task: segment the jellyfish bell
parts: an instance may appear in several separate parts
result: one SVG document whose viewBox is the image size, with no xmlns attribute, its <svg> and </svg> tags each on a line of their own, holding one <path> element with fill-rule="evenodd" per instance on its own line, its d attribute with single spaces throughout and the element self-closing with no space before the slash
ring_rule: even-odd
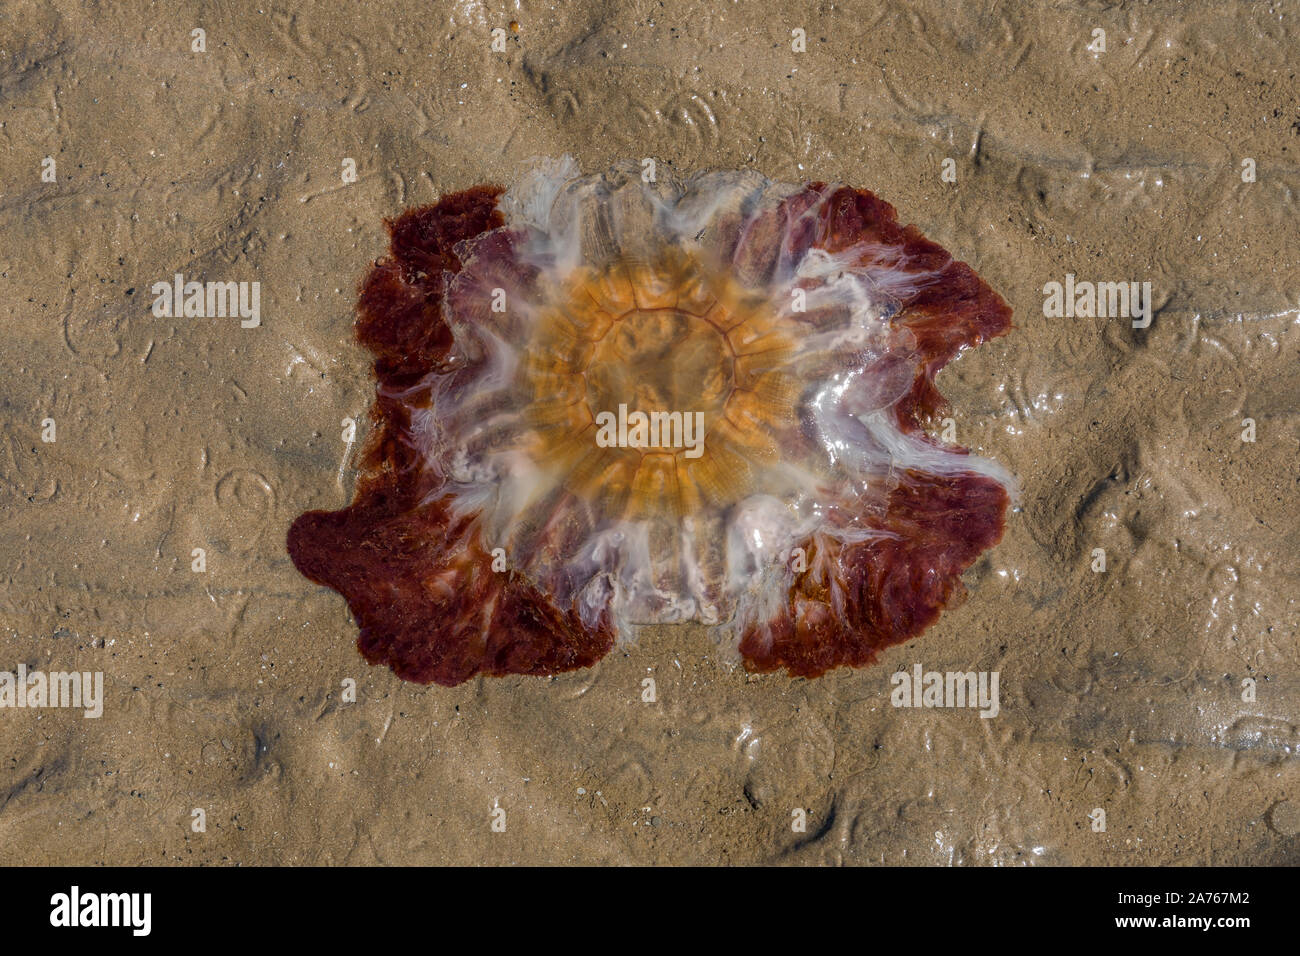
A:
<svg viewBox="0 0 1300 956">
<path fill-rule="evenodd" d="M 1000 466 L 929 437 L 923 425 L 944 406 L 933 376 L 962 349 L 1007 331 L 1011 309 L 968 268 L 895 218 L 894 209 L 863 189 L 773 183 L 751 171 L 721 171 L 647 183 L 634 162 L 584 177 L 568 158 L 536 161 L 508 191 L 478 186 L 390 222 L 392 249 L 363 285 L 357 335 L 376 356 L 377 398 L 355 500 L 343 511 L 304 513 L 289 530 L 289 551 L 303 574 L 344 594 L 360 626 L 361 652 L 410 680 L 454 684 L 477 674 L 548 674 L 590 665 L 643 625 L 698 622 L 750 669 L 814 676 L 836 666 L 869 664 L 881 649 L 924 631 L 961 588 L 960 573 L 1000 538 L 1011 479 Z"/>
</svg>

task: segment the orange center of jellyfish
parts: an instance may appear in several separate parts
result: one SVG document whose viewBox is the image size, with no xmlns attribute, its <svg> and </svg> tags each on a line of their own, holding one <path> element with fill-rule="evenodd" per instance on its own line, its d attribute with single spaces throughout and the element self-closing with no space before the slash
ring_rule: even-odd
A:
<svg viewBox="0 0 1300 956">
<path fill-rule="evenodd" d="M 687 426 L 675 424 L 687 415 L 704 414 L 706 423 L 718 420 L 734 390 L 734 356 L 724 334 L 704 318 L 671 308 L 646 310 L 636 309 L 619 318 L 597 343 L 590 364 L 586 367 L 587 403 L 591 411 L 623 409 L 680 413 L 669 423 L 673 428 L 649 428 L 647 441 L 654 454 L 672 454 L 673 438 L 683 436 Z"/>
<path fill-rule="evenodd" d="M 618 261 L 599 272 L 585 271 L 570 278 L 567 287 L 552 294 L 538 324 L 524 368 L 538 460 L 563 472 L 567 489 L 599 504 L 610 519 L 689 515 L 705 507 L 725 506 L 752 492 L 757 468 L 779 456 L 774 434 L 793 420 L 796 388 L 785 367 L 795 344 L 767 303 L 746 295 L 727 278 L 710 279 L 696 261 L 671 253 L 655 265 Z"/>
</svg>

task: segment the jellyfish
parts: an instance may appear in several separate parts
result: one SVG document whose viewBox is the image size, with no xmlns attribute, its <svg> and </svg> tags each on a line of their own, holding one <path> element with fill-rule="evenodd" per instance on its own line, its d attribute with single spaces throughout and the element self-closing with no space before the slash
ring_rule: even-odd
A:
<svg viewBox="0 0 1300 956">
<path fill-rule="evenodd" d="M 565 157 L 534 161 L 510 189 L 479 185 L 390 220 L 391 249 L 363 282 L 355 332 L 374 357 L 376 393 L 352 504 L 340 511 L 307 511 L 288 530 L 288 551 L 302 575 L 343 595 L 358 626 L 363 657 L 413 682 L 456 685 L 477 675 L 548 675 L 591 666 L 645 626 L 694 622 L 705 627 L 726 661 L 803 678 L 874 662 L 881 650 L 919 635 L 964 591 L 960 575 L 1001 537 L 1013 479 L 1002 467 L 927 432 L 947 406 L 933 379 L 959 353 L 1009 329 L 1011 309 L 971 268 L 897 219 L 894 208 L 865 189 L 824 183 L 784 184 L 747 170 L 701 172 L 674 180 L 647 178 L 633 161 L 587 176 Z"/>
</svg>

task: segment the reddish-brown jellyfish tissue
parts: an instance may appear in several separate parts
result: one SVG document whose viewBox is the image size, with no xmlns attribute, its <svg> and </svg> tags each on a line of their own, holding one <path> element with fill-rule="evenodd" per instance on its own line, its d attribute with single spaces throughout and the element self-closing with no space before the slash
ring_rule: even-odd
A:
<svg viewBox="0 0 1300 956">
<path fill-rule="evenodd" d="M 896 218 L 895 209 L 866 190 L 820 183 L 781 185 L 750 171 L 711 172 L 677 182 L 645 183 L 637 163 L 582 177 L 567 158 L 537 162 L 509 191 L 484 186 L 445 197 L 390 222 L 391 253 L 375 265 L 361 290 L 357 335 L 374 356 L 377 392 L 354 501 L 341 511 L 303 513 L 288 531 L 288 551 L 302 574 L 343 594 L 358 623 L 362 655 L 409 680 L 454 685 L 479 674 L 552 674 L 591 665 L 643 625 L 697 621 L 749 669 L 812 677 L 835 667 L 869 665 L 881 649 L 917 636 L 963 591 L 959 575 L 1001 537 L 1011 478 L 996 464 L 939 441 L 924 430 L 946 406 L 933 378 L 958 352 L 1008 330 L 1011 310 L 970 268 Z"/>
</svg>

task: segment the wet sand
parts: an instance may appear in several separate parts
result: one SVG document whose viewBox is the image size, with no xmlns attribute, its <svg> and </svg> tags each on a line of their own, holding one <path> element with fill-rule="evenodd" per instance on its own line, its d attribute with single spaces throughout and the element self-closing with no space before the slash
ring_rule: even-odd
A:
<svg viewBox="0 0 1300 956">
<path fill-rule="evenodd" d="M 577 3 L 181 4 L 173 10 L 19 1 L 0 12 L 0 198 L 7 240 L 0 262 L 0 302 L 8 338 L 0 358 L 4 670 L 103 672 L 103 711 L 0 709 L 0 863 L 363 864 L 461 863 L 1244 864 L 1300 861 L 1300 601 L 1300 375 L 1297 196 L 1300 192 L 1300 6 L 1236 2 L 950 11 L 944 3 Z M 365 423 L 374 383 L 351 333 L 357 284 L 387 246 L 382 219 L 480 182 L 509 182 L 529 156 L 568 153 L 589 173 L 624 158 L 653 157 L 667 170 L 754 167 L 772 179 L 840 181 L 873 190 L 978 273 L 1015 308 L 1014 331 L 965 355 L 940 375 L 960 442 L 1008 467 L 1022 487 L 1003 540 L 965 575 L 970 597 L 918 640 L 888 650 L 877 667 L 804 681 L 728 668 L 701 627 L 656 628 L 588 670 L 552 678 L 477 679 L 454 689 L 409 685 L 361 660 L 343 598 L 300 577 L 283 549 L 285 528 L 302 510 L 344 506 L 356 474 L 341 422 Z M 1000 673 L 1000 711 L 892 708 L 890 674 L 923 669 Z M 155 317 L 151 287 L 179 273 L 192 280 L 260 283 L 260 319 Z M 1045 284 L 1150 281 L 1153 321 L 1044 315 Z M 641 702 L 644 677 L 656 678 L 657 702 Z"/>
</svg>

